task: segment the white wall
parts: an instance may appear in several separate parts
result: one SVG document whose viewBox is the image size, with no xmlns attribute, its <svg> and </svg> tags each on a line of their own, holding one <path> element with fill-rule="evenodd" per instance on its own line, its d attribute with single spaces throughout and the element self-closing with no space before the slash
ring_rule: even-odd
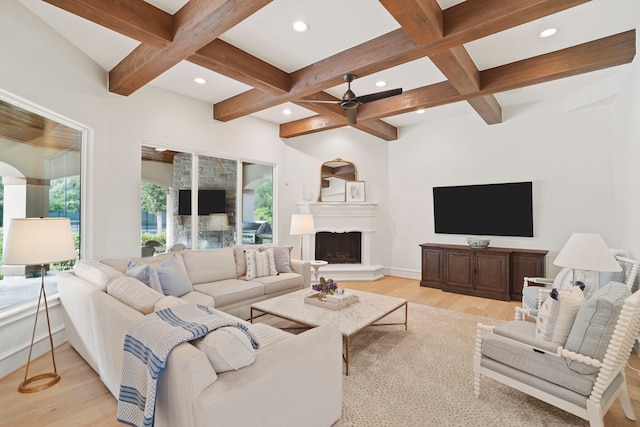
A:
<svg viewBox="0 0 640 427">
<path fill-rule="evenodd" d="M 615 202 L 613 206 L 614 214 L 613 220 L 616 225 L 615 236 L 621 247 L 629 249 L 630 255 L 636 258 L 640 257 L 640 192 L 639 188 L 640 178 L 640 118 L 640 60 L 637 54 L 631 67 L 625 70 L 619 83 L 624 88 L 616 101 L 614 119 L 614 135 L 615 151 L 614 164 Z M 640 37 L 640 25 L 637 29 L 637 37 Z"/>
<path fill-rule="evenodd" d="M 488 126 L 476 116 L 444 120 L 404 129 L 400 140 L 389 145 L 389 209 L 393 239 L 391 246 L 391 265 L 397 274 L 418 278 L 420 270 L 420 243 L 429 242 L 466 244 L 466 236 L 435 234 L 433 222 L 432 187 L 437 186 L 533 181 L 534 213 L 534 238 L 492 237 L 492 246 L 543 249 L 551 251 L 547 259 L 548 272 L 556 254 L 573 231 L 599 232 L 610 245 L 615 245 L 613 219 L 612 106 L 604 106 L 565 111 L 562 98 L 547 102 L 522 106 L 513 111 L 506 111 L 503 124 Z M 475 210 L 483 207 L 468 207 Z"/>
</svg>

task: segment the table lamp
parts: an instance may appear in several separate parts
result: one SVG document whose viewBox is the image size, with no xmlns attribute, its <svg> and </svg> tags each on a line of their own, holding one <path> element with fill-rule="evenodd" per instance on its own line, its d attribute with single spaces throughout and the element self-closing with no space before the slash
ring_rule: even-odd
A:
<svg viewBox="0 0 640 427">
<path fill-rule="evenodd" d="M 572 268 L 575 284 L 575 270 L 582 270 L 592 272 L 618 272 L 623 270 L 613 255 L 600 235 L 593 233 L 573 233 L 563 247 L 552 264 L 562 267 Z M 597 287 L 597 279 L 595 283 L 590 284 Z"/>
<path fill-rule="evenodd" d="M 291 220 L 290 235 L 300 235 L 300 260 L 304 259 L 303 256 L 303 236 L 315 234 L 315 227 L 314 222 L 313 215 L 309 214 L 293 214 Z"/>
<path fill-rule="evenodd" d="M 10 265 L 41 265 L 41 283 L 34 325 L 25 373 L 25 379 L 19 386 L 19 391 L 23 393 L 35 392 L 48 388 L 57 383 L 60 379 L 56 369 L 53 342 L 51 331 L 48 308 L 44 283 L 45 269 L 45 264 L 68 261 L 77 257 L 69 218 L 16 218 L 11 220 L 5 239 L 5 245 L 3 257 L 3 264 Z M 28 374 L 33 348 L 39 312 L 42 300 L 45 308 L 53 368 L 53 372 L 37 375 L 29 378 Z M 48 379 L 47 382 L 36 385 L 29 385 L 34 382 Z"/>
</svg>

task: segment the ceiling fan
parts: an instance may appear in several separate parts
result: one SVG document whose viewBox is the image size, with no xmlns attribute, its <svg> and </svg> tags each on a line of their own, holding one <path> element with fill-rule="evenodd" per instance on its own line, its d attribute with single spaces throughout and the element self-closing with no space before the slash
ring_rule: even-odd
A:
<svg viewBox="0 0 640 427">
<path fill-rule="evenodd" d="M 350 85 L 355 78 L 355 74 L 344 74 L 343 78 L 348 85 L 347 90 L 339 101 L 327 100 L 315 100 L 305 99 L 297 101 L 299 102 L 328 103 L 338 104 L 345 110 L 347 119 L 350 125 L 355 125 L 357 121 L 357 105 L 379 100 L 396 95 L 402 94 L 402 90 L 401 88 L 384 91 L 358 96 L 351 90 Z"/>
</svg>

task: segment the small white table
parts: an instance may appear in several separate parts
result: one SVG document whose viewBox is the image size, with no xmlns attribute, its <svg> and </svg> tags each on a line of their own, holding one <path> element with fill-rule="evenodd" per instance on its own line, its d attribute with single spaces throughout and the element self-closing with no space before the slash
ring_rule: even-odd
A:
<svg viewBox="0 0 640 427">
<path fill-rule="evenodd" d="M 323 260 L 314 260 L 310 261 L 310 266 L 314 269 L 315 279 L 313 283 L 313 284 L 317 284 L 319 281 L 319 269 L 320 267 L 328 264 L 328 262 Z"/>
</svg>

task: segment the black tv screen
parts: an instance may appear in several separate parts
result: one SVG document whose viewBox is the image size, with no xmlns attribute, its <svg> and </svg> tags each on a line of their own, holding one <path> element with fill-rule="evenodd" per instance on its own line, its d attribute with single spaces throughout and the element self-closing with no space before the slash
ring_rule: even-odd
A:
<svg viewBox="0 0 640 427">
<path fill-rule="evenodd" d="M 207 215 L 217 213 L 226 213 L 226 209 L 225 190 L 198 190 L 198 215 Z M 191 190 L 179 190 L 178 209 L 178 215 L 191 215 Z"/>
<path fill-rule="evenodd" d="M 533 213 L 532 182 L 516 182 L 510 183 L 441 187 L 433 187 L 433 194 L 435 233 L 504 236 L 533 237 Z"/>
</svg>

